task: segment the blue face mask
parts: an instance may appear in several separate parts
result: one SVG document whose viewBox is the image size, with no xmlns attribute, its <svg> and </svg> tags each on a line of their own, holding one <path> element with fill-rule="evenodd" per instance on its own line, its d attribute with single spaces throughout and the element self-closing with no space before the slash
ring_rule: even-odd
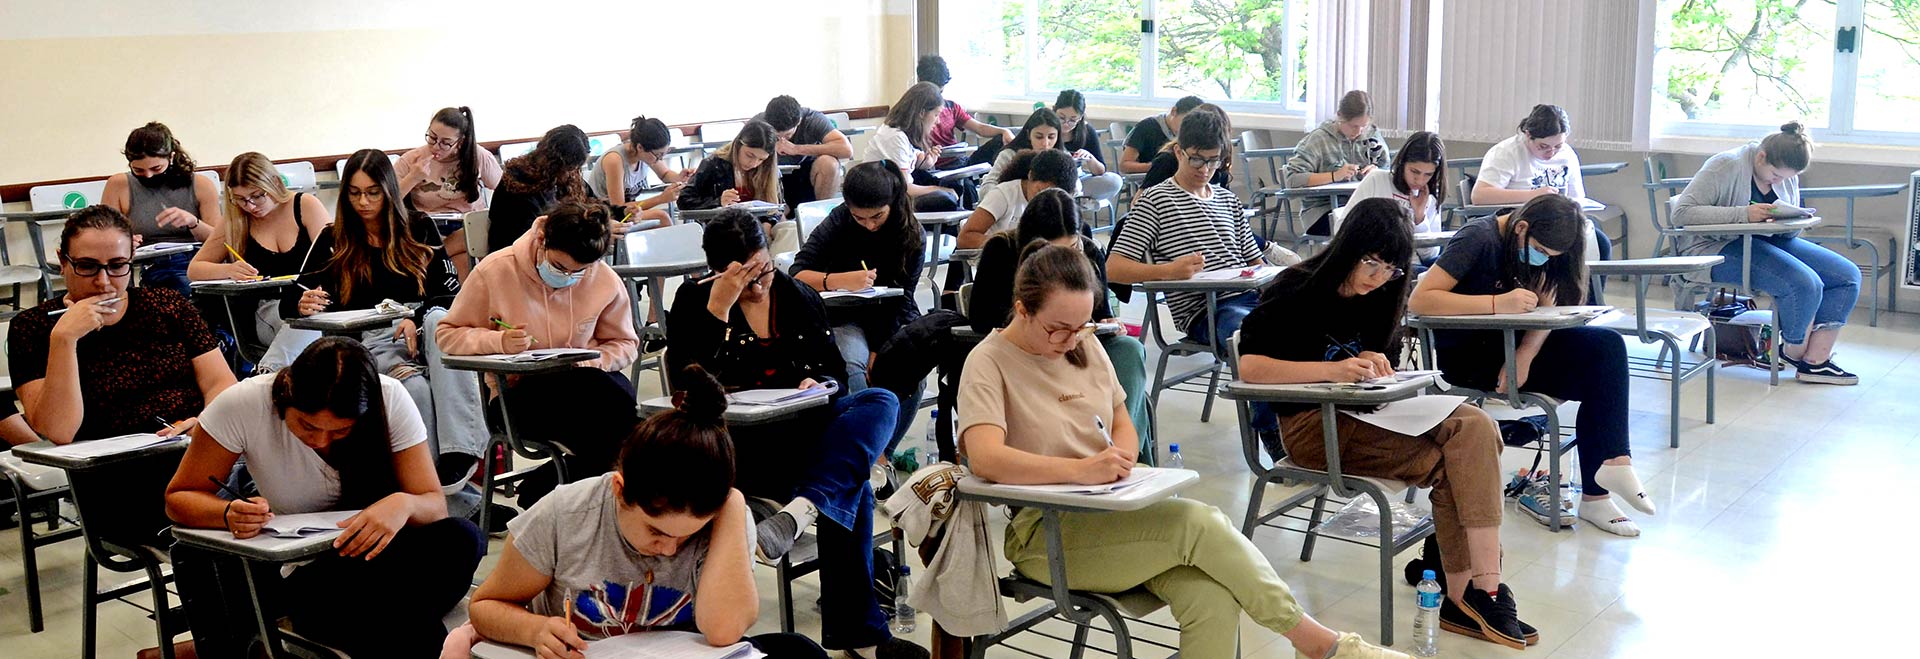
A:
<svg viewBox="0 0 1920 659">
<path fill-rule="evenodd" d="M 1543 266 L 1548 263 L 1550 256 L 1543 251 L 1529 244 L 1524 247 L 1524 256 L 1526 260 L 1531 266 L 1536 267 Z"/>
<path fill-rule="evenodd" d="M 567 288 L 580 282 L 585 273 L 568 273 L 562 272 L 548 261 L 542 260 L 537 267 L 537 271 L 542 281 L 548 286 L 555 289 Z"/>
</svg>

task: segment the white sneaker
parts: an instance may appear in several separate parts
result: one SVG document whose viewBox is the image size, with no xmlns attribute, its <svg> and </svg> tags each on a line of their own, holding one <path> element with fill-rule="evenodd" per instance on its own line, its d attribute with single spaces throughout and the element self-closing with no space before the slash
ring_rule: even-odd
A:
<svg viewBox="0 0 1920 659">
<path fill-rule="evenodd" d="M 1357 634 L 1344 632 L 1338 634 L 1338 638 L 1332 658 L 1337 659 L 1413 659 L 1408 654 L 1371 644 Z M 1296 659 L 1323 659 L 1319 657 L 1308 657 L 1296 650 Z"/>
</svg>

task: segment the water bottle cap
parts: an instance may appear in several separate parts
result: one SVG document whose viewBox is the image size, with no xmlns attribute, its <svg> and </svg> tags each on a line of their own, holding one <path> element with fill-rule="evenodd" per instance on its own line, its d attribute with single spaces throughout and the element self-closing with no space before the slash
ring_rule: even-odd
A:
<svg viewBox="0 0 1920 659">
<path fill-rule="evenodd" d="M 930 418 L 938 419 L 939 413 L 937 409 L 930 411 Z"/>
<path fill-rule="evenodd" d="M 1180 445 L 1176 443 L 1171 443 L 1168 447 L 1169 453 L 1180 453 Z"/>
<path fill-rule="evenodd" d="M 911 572 L 910 566 L 904 565 L 899 565 L 899 571 L 900 575 L 904 576 L 910 574 Z"/>
<path fill-rule="evenodd" d="M 1435 580 L 1436 578 L 1435 572 L 1432 570 L 1423 570 L 1423 580 Z"/>
</svg>

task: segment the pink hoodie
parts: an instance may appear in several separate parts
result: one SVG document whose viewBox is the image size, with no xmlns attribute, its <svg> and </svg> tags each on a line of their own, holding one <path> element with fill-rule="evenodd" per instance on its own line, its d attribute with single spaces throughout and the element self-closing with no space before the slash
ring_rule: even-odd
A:
<svg viewBox="0 0 1920 659">
<path fill-rule="evenodd" d="M 631 303 L 625 285 L 604 262 L 595 261 L 578 284 L 562 289 L 550 288 L 540 279 L 536 267 L 542 248 L 540 244 L 541 227 L 537 225 L 506 249 L 488 255 L 472 272 L 446 316 L 437 327 L 436 338 L 443 352 L 452 355 L 501 354 L 504 331 L 492 322 L 493 318 L 527 331 L 535 341 L 534 348 L 591 348 L 603 353 L 599 359 L 584 361 L 581 365 L 619 372 L 633 363 L 639 348 L 633 323 Z"/>
</svg>

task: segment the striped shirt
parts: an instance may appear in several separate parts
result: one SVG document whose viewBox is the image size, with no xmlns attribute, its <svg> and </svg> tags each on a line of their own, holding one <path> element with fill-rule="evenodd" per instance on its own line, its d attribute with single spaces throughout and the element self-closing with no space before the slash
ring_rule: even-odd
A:
<svg viewBox="0 0 1920 659">
<path fill-rule="evenodd" d="M 1146 190 L 1133 202 L 1127 218 L 1114 238 L 1110 252 L 1144 264 L 1163 264 L 1195 251 L 1205 253 L 1207 271 L 1245 268 L 1261 256 L 1250 225 L 1241 212 L 1242 207 L 1233 193 L 1220 185 L 1211 185 L 1212 197 L 1203 200 L 1180 187 L 1171 179 Z M 1184 332 L 1195 319 L 1204 315 L 1206 295 L 1199 292 L 1178 292 L 1167 295 L 1169 309 L 1176 325 Z"/>
</svg>

